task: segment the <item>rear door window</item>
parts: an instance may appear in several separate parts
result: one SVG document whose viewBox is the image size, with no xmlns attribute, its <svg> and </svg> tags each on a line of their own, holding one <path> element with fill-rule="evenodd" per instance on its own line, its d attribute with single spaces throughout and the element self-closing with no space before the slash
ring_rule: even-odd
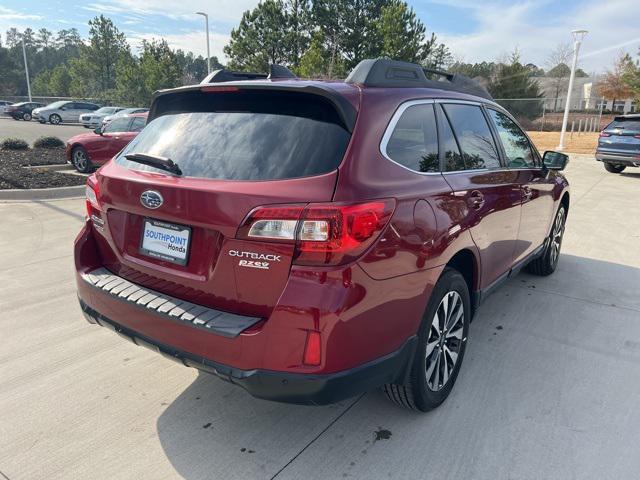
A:
<svg viewBox="0 0 640 480">
<path fill-rule="evenodd" d="M 185 112 L 167 114 L 154 119 L 144 129 L 117 157 L 116 163 L 133 169 L 166 172 L 128 160 L 124 156 L 131 153 L 144 153 L 171 159 L 178 164 L 184 176 L 231 180 L 274 180 L 319 175 L 337 169 L 346 150 L 350 137 L 333 106 L 319 96 L 305 93 L 240 90 L 232 93 L 194 93 L 194 99 L 178 106 Z M 192 111 L 184 111 L 187 107 Z"/>
<path fill-rule="evenodd" d="M 144 127 L 146 123 L 146 118 L 142 117 L 133 117 L 132 120 L 129 130 L 133 132 L 137 132 L 141 131 Z"/>
<path fill-rule="evenodd" d="M 118 118 L 107 124 L 105 128 L 103 133 L 111 133 L 124 132 L 128 131 L 130 122 L 130 118 L 126 117 L 122 118 Z"/>
<path fill-rule="evenodd" d="M 479 105 L 453 104 L 442 105 L 459 145 L 465 170 L 489 169 L 501 167 L 497 148 L 487 122 Z"/>
<path fill-rule="evenodd" d="M 495 125 L 503 146 L 505 153 L 508 167 L 517 168 L 536 167 L 535 158 L 529 140 L 515 122 L 510 119 L 507 115 L 492 109 L 487 109 Z"/>
<path fill-rule="evenodd" d="M 395 162 L 417 172 L 439 172 L 438 143 L 436 123 L 433 104 L 418 104 L 406 108 L 399 119 L 385 147 L 386 155 Z"/>
</svg>

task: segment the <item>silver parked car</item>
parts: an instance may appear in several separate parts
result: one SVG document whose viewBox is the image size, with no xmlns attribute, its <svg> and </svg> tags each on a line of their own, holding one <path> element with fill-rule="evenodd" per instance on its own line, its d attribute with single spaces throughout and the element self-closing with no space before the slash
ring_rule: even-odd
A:
<svg viewBox="0 0 640 480">
<path fill-rule="evenodd" d="M 5 114 L 8 106 L 12 105 L 13 102 L 6 101 L 0 100 L 0 115 Z"/>
<path fill-rule="evenodd" d="M 149 108 L 143 108 L 135 107 L 133 108 L 126 108 L 114 114 L 104 117 L 102 121 L 102 126 L 104 127 L 109 123 L 116 118 L 126 115 L 149 112 Z"/>
<path fill-rule="evenodd" d="M 103 107 L 93 112 L 80 115 L 79 120 L 82 125 L 86 128 L 90 128 L 94 129 L 101 126 L 103 119 L 108 116 L 115 114 L 123 110 L 123 107 L 115 107 L 112 106 L 108 107 Z"/>
<path fill-rule="evenodd" d="M 80 101 L 58 101 L 41 108 L 34 109 L 32 113 L 32 117 L 42 123 L 50 122 L 52 124 L 56 125 L 64 122 L 77 123 L 81 114 L 97 111 L 100 107 L 96 104 Z"/>
</svg>

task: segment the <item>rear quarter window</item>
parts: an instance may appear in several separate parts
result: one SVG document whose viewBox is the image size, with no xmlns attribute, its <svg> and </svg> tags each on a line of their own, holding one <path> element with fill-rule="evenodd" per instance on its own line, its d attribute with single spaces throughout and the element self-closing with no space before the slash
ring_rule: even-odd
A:
<svg viewBox="0 0 640 480">
<path fill-rule="evenodd" d="M 167 114 L 154 119 L 144 129 L 117 157 L 116 163 L 132 169 L 166 172 L 128 160 L 124 156 L 131 153 L 143 153 L 169 158 L 178 164 L 184 176 L 229 180 L 275 180 L 319 175 L 337 169 L 343 157 L 351 136 L 341 123 L 333 106 L 317 95 L 293 92 L 240 91 L 232 93 L 194 93 L 194 98 L 179 106 L 190 111 Z"/>
<path fill-rule="evenodd" d="M 411 105 L 404 110 L 396 123 L 390 136 L 383 146 L 385 155 L 395 162 L 407 168 L 417 172 L 440 172 L 437 130 L 433 103 Z"/>
</svg>

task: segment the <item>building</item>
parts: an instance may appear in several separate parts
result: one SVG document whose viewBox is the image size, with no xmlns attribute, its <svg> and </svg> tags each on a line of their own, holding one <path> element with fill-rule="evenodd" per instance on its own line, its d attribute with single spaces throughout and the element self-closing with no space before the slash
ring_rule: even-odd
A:
<svg viewBox="0 0 640 480">
<path fill-rule="evenodd" d="M 614 104 L 613 99 L 605 99 L 597 95 L 595 86 L 597 85 L 599 76 L 589 76 L 587 77 L 575 77 L 571 97 L 571 110 L 600 110 L 609 111 L 617 113 L 634 113 L 638 110 L 638 106 L 632 98 L 616 99 Z M 544 97 L 544 106 L 546 111 L 557 111 L 564 110 L 566 93 L 568 88 L 569 78 L 539 77 L 537 79 L 541 92 Z"/>
</svg>

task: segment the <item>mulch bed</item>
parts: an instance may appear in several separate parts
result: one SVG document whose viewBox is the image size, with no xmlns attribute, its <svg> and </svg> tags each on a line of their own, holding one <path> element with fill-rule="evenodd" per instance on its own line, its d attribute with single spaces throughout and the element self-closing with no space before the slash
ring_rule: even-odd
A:
<svg viewBox="0 0 640 480">
<path fill-rule="evenodd" d="M 40 166 L 66 163 L 64 148 L 57 148 L 53 149 L 33 149 L 18 151 L 0 149 L 0 189 L 33 189 L 83 185 L 86 181 L 85 177 L 72 175 L 37 168 L 27 169 L 21 167 L 28 166 Z"/>
</svg>

